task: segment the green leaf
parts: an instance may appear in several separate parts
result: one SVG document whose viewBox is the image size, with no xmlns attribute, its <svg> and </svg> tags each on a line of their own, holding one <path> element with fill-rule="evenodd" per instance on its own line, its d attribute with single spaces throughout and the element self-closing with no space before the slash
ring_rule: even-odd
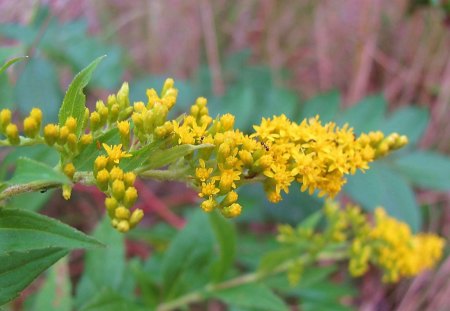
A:
<svg viewBox="0 0 450 311">
<path fill-rule="evenodd" d="M 45 248 L 47 249 L 42 249 L 25 252 L 6 252 L 0 253 L 0 275 L 2 276 L 0 279 L 0 305 L 4 304 L 18 296 L 20 292 L 24 289 L 41 273 L 62 257 L 68 254 L 68 250 L 60 248 Z"/>
<path fill-rule="evenodd" d="M 398 158 L 394 161 L 393 169 L 401 173 L 407 180 L 416 185 L 423 188 L 441 191 L 446 191 L 450 190 L 450 158 L 438 153 L 430 151 L 417 151 Z"/>
<path fill-rule="evenodd" d="M 320 210 L 316 212 L 315 212 L 310 215 L 298 225 L 298 228 L 311 229 L 315 229 L 316 227 L 319 223 L 323 216 L 323 212 Z"/>
<path fill-rule="evenodd" d="M 427 108 L 423 107 L 407 106 L 397 110 L 383 123 L 379 129 L 383 131 L 385 134 L 389 134 L 395 132 L 408 137 L 409 143 L 411 145 L 415 145 L 422 136 L 428 124 L 429 118 L 429 114 Z"/>
<path fill-rule="evenodd" d="M 290 258 L 291 259 L 299 257 L 301 253 L 300 252 L 299 248 L 290 246 L 292 247 L 283 247 L 279 249 L 270 251 L 264 255 L 261 259 L 260 264 L 257 271 L 266 272 L 271 271 L 285 261 Z"/>
<path fill-rule="evenodd" d="M 85 103 L 86 99 L 83 90 L 88 83 L 94 70 L 100 62 L 105 56 L 101 56 L 95 60 L 75 76 L 66 93 L 61 107 L 59 113 L 59 125 L 62 126 L 64 125 L 68 117 L 74 117 L 78 121 L 77 124 L 76 134 L 79 136 L 82 130 L 85 112 Z"/>
<path fill-rule="evenodd" d="M 59 84 L 56 68 L 54 64 L 47 60 L 42 58 L 32 58 L 26 65 L 20 75 L 14 88 L 14 100 L 22 115 L 28 115 L 30 110 L 34 107 L 39 107 L 46 113 L 43 113 L 44 123 L 49 122 L 55 122 L 57 118 L 57 114 L 61 103 L 62 95 Z"/>
<path fill-rule="evenodd" d="M 40 289 L 37 295 L 36 300 L 34 303 L 34 310 L 63 311 L 68 311 L 72 310 L 71 285 L 67 259 L 62 259 L 51 268 L 43 285 Z"/>
<path fill-rule="evenodd" d="M 319 115 L 321 121 L 325 123 L 332 121 L 332 120 L 339 111 L 339 107 L 341 100 L 341 94 L 337 91 L 331 91 L 329 92 L 320 94 L 307 101 L 304 105 L 302 116 L 302 118 L 310 118 Z"/>
<path fill-rule="evenodd" d="M 152 154 L 165 142 L 163 141 L 157 141 L 145 146 L 137 151 L 131 152 L 132 156 L 133 157 L 123 159 L 120 164 L 120 166 L 123 170 L 127 171 L 131 171 L 139 167 L 152 156 Z"/>
<path fill-rule="evenodd" d="M 50 189 L 44 193 L 38 192 L 33 192 L 23 193 L 19 195 L 14 196 L 8 201 L 6 206 L 9 208 L 27 209 L 25 210 L 36 212 L 42 208 L 50 199 L 55 192 Z"/>
<path fill-rule="evenodd" d="M 145 169 L 149 169 L 160 168 L 164 166 L 168 165 L 191 153 L 196 150 L 206 148 L 210 148 L 213 146 L 208 144 L 196 145 L 191 145 L 185 144 L 187 145 L 178 145 L 166 150 L 160 150 L 153 152 L 148 160 L 144 165 Z"/>
<path fill-rule="evenodd" d="M 230 305 L 240 307 L 253 309 L 263 311 L 271 311 L 275 310 L 280 311 L 288 311 L 289 309 L 284 302 L 267 287 L 260 284 L 250 284 L 213 292 L 212 296 Z"/>
<path fill-rule="evenodd" d="M 210 264 L 214 255 L 212 247 L 213 243 L 213 234 L 208 224 L 207 216 L 201 211 L 195 211 L 188 221 L 187 225 L 175 237 L 164 255 L 162 267 L 164 298 L 166 300 L 172 299 L 184 291 L 191 290 L 197 287 L 203 286 L 208 280 L 203 279 L 207 274 L 209 270 L 208 264 Z"/>
<path fill-rule="evenodd" d="M 348 182 L 345 187 L 345 192 L 351 196 L 356 201 L 367 211 L 372 212 L 378 206 L 382 206 L 390 216 L 394 217 L 409 224 L 413 231 L 416 232 L 421 228 L 421 215 L 412 190 L 403 178 L 381 163 L 374 163 L 366 173 L 359 172 L 355 175 L 348 178 Z"/>
<path fill-rule="evenodd" d="M 79 307 L 89 301 L 100 291 L 107 288 L 120 292 L 124 295 L 130 295 L 133 289 L 128 288 L 129 283 L 126 277 L 125 249 L 124 246 L 124 235 L 118 232 L 112 228 L 109 218 L 106 216 L 98 225 L 93 234 L 94 237 L 106 245 L 106 248 L 86 250 L 84 272 L 82 278 L 77 288 L 76 301 L 76 306 Z"/>
<path fill-rule="evenodd" d="M 9 67 L 15 63 L 23 60 L 29 57 L 27 56 L 23 56 L 19 57 L 16 57 L 11 59 L 3 64 L 0 68 L 0 75 Z"/>
<path fill-rule="evenodd" d="M 219 246 L 219 257 L 215 264 L 212 267 L 212 279 L 215 281 L 221 281 L 224 277 L 233 264 L 236 252 L 236 232 L 235 228 L 233 224 L 230 220 L 225 218 L 217 213 L 218 212 L 214 212 L 209 214 L 210 223 Z"/>
<path fill-rule="evenodd" d="M 94 294 L 93 298 L 86 303 L 79 311 L 143 311 L 147 310 L 119 294 L 118 293 L 108 289 L 104 289 L 99 292 Z"/>
<path fill-rule="evenodd" d="M 370 96 L 365 98 L 358 103 L 354 106 L 344 111 L 340 115 L 337 119 L 337 123 L 341 126 L 345 123 L 347 123 L 354 128 L 356 133 L 366 132 L 379 129 L 380 125 L 384 118 L 384 114 L 386 109 L 386 102 L 382 94 L 377 96 Z"/>
<path fill-rule="evenodd" d="M 67 184 L 71 183 L 67 176 L 61 172 L 55 170 L 49 166 L 41 162 L 36 161 L 32 159 L 26 158 L 19 158 L 17 162 L 17 166 L 14 174 L 12 178 L 6 182 L 10 185 L 16 185 L 34 183 L 38 184 L 42 183 L 53 184 Z"/>
<path fill-rule="evenodd" d="M 26 210 L 18 209 L 2 208 L 0 211 L 0 251 L 24 251 L 52 247 L 58 247 L 67 249 L 88 248 L 102 246 L 102 244 L 95 239 L 55 219 Z"/>
<path fill-rule="evenodd" d="M 94 139 L 93 143 L 89 145 L 74 159 L 73 163 L 77 170 L 82 171 L 89 171 L 93 170 L 95 159 L 100 155 L 107 155 L 102 145 L 104 143 L 108 145 L 114 145 L 120 143 L 119 133 L 117 128 L 113 128 L 107 132 L 98 137 L 99 138 Z"/>
</svg>

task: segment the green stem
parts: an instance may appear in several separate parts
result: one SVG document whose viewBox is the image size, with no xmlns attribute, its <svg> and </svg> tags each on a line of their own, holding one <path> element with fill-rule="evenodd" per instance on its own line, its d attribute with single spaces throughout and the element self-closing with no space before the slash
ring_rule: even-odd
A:
<svg viewBox="0 0 450 311">
<path fill-rule="evenodd" d="M 273 276 L 286 271 L 290 268 L 292 264 L 302 260 L 306 261 L 317 258 L 317 260 L 337 260 L 345 258 L 347 254 L 345 250 L 343 251 L 337 251 L 333 253 L 327 252 L 320 253 L 312 259 L 310 254 L 306 254 L 297 258 L 288 260 L 278 266 L 278 267 L 271 271 L 265 272 L 256 272 L 250 273 L 216 284 L 211 284 L 205 285 L 205 287 L 199 290 L 189 293 L 171 301 L 159 305 L 156 310 L 159 311 L 167 311 L 174 310 L 183 306 L 186 306 L 193 303 L 197 303 L 207 299 L 211 296 L 211 294 L 217 291 L 223 290 L 247 284 L 255 283 L 271 276 Z"/>
</svg>

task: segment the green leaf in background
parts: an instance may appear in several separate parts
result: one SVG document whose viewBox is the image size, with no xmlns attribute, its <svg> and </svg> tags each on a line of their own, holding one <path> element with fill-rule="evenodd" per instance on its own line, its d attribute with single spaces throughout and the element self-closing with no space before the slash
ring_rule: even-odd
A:
<svg viewBox="0 0 450 311">
<path fill-rule="evenodd" d="M 396 159 L 392 168 L 400 173 L 409 181 L 415 185 L 423 188 L 440 191 L 446 191 L 450 190 L 450 158 L 432 151 L 416 151 Z"/>
<path fill-rule="evenodd" d="M 120 164 L 120 166 L 123 170 L 127 171 L 131 171 L 139 167 L 153 155 L 164 142 L 165 141 L 158 141 L 151 143 L 136 151 L 131 152 L 132 156 L 128 158 L 123 159 Z"/>
<path fill-rule="evenodd" d="M 207 215 L 203 211 L 196 210 L 189 218 L 186 226 L 175 236 L 164 255 L 162 267 L 164 299 L 169 300 L 179 295 L 184 291 L 202 286 L 209 280 L 206 277 L 209 270 L 208 264 L 214 259 L 213 244 L 213 234 L 208 223 Z"/>
<path fill-rule="evenodd" d="M 103 245 L 95 239 L 55 219 L 29 211 L 20 209 L 4 208 L 0 210 L 0 251 L 25 251 L 44 248 L 57 247 L 68 249 L 83 248 L 89 248 L 101 246 Z"/>
<path fill-rule="evenodd" d="M 22 115 L 28 115 L 29 111 L 34 107 L 40 107 L 45 113 L 43 114 L 44 122 L 52 122 L 56 121 L 57 112 L 60 106 L 62 95 L 60 90 L 55 65 L 45 59 L 36 57 L 31 59 L 25 66 L 18 79 L 14 88 L 14 100 Z"/>
<path fill-rule="evenodd" d="M 42 193 L 40 192 L 33 192 L 23 193 L 19 195 L 13 197 L 8 201 L 6 206 L 9 208 L 25 209 L 29 211 L 37 212 L 47 203 L 54 193 L 54 192 L 51 188 L 47 191 Z"/>
<path fill-rule="evenodd" d="M 4 304 L 18 296 L 21 291 L 26 287 L 41 273 L 61 258 L 68 254 L 68 250 L 60 248 L 47 248 L 45 249 L 33 250 L 25 252 L 4 252 L 0 253 L 0 276 L 0 305 Z"/>
<path fill-rule="evenodd" d="M 406 106 L 395 111 L 385 122 L 381 124 L 379 130 L 383 131 L 385 134 L 389 134 L 395 132 L 399 133 L 401 135 L 407 135 L 410 145 L 415 145 L 422 136 L 428 124 L 429 118 L 429 114 L 427 109 L 423 107 Z"/>
<path fill-rule="evenodd" d="M 293 259 L 299 257 L 300 253 L 300 249 L 292 246 L 287 246 L 289 247 L 284 247 L 274 250 L 267 252 L 261 259 L 260 264 L 257 271 L 266 272 L 271 271 L 287 260 L 289 258 Z"/>
<path fill-rule="evenodd" d="M 16 57 L 11 59 L 3 64 L 0 68 L 0 75 L 8 68 L 15 63 L 23 60 L 27 58 L 27 56 L 22 56 L 20 57 Z"/>
<path fill-rule="evenodd" d="M 233 222 L 227 219 L 220 215 L 216 211 L 209 214 L 209 220 L 219 246 L 219 257 L 216 262 L 211 268 L 213 281 L 221 281 L 225 276 L 227 272 L 233 264 L 235 258 L 236 252 L 236 230 Z"/>
<path fill-rule="evenodd" d="M 341 94 L 337 91 L 330 91 L 332 92 L 323 93 L 316 96 L 307 101 L 304 105 L 302 114 L 302 118 L 310 118 L 319 115 L 322 122 L 325 123 L 332 121 L 336 114 L 338 113 L 341 100 Z"/>
<path fill-rule="evenodd" d="M 109 217 L 106 216 L 97 226 L 92 236 L 99 240 L 107 246 L 100 249 L 91 249 L 86 251 L 84 271 L 83 275 L 77 287 L 75 304 L 77 308 L 83 306 L 91 301 L 98 292 L 104 289 L 110 289 L 118 292 L 126 296 L 133 292 L 133 287 L 130 288 L 126 273 L 125 253 L 124 240 L 124 235 L 113 229 L 110 223 Z"/>
<path fill-rule="evenodd" d="M 63 258 L 54 265 L 51 268 L 44 283 L 40 289 L 36 297 L 33 308 L 35 310 L 58 311 L 71 311 L 72 309 L 71 282 L 68 267 L 68 262 L 66 258 Z"/>
<path fill-rule="evenodd" d="M 106 155 L 106 151 L 104 149 L 102 145 L 104 143 L 108 145 L 114 145 L 120 143 L 120 138 L 117 128 L 113 128 L 104 134 L 94 139 L 93 143 L 89 144 L 73 161 L 74 165 L 78 171 L 89 171 L 93 169 L 94 164 L 95 160 L 98 156 L 102 154 Z M 98 148 L 100 145 L 100 149 Z"/>
<path fill-rule="evenodd" d="M 41 184 L 67 184 L 71 183 L 71 182 L 66 175 L 41 162 L 28 158 L 19 158 L 17 162 L 17 166 L 13 177 L 6 182 L 10 185 L 25 184 L 31 183 Z"/>
<path fill-rule="evenodd" d="M 104 289 L 100 291 L 95 293 L 94 292 L 94 297 L 85 305 L 79 311 L 143 311 L 148 310 L 136 304 L 118 293 L 108 289 Z"/>
<path fill-rule="evenodd" d="M 101 56 L 92 62 L 85 68 L 77 74 L 69 86 L 64 98 L 62 105 L 59 112 L 59 125 L 62 126 L 65 124 L 67 118 L 71 116 L 78 120 L 77 125 L 76 133 L 79 137 L 82 129 L 85 112 L 85 105 L 86 99 L 83 90 L 88 83 L 94 70 L 100 62 L 105 56 Z"/>
<path fill-rule="evenodd" d="M 347 123 L 354 128 L 356 133 L 366 132 L 374 130 L 378 130 L 382 121 L 383 121 L 386 108 L 386 101 L 382 95 L 376 96 L 370 96 L 365 98 L 358 103 L 352 107 L 342 112 L 338 117 L 336 121 L 339 126 L 341 126 L 345 123 Z"/>
<path fill-rule="evenodd" d="M 348 178 L 348 181 L 344 188 L 345 192 L 349 195 L 367 211 L 372 212 L 378 206 L 382 206 L 389 215 L 407 223 L 415 233 L 420 230 L 422 222 L 420 211 L 414 196 L 414 192 L 403 178 L 397 174 L 393 173 L 391 169 L 379 163 L 372 163 L 370 169 L 365 173 L 358 172 L 357 174 Z"/>
<path fill-rule="evenodd" d="M 218 299 L 229 305 L 234 306 L 248 308 L 255 310 L 263 311 L 267 310 L 268 311 L 288 311 L 289 309 L 284 302 L 267 287 L 261 284 L 249 284 L 213 292 L 211 296 Z"/>
<path fill-rule="evenodd" d="M 144 165 L 145 169 L 149 169 L 160 168 L 164 166 L 168 165 L 191 153 L 196 150 L 206 148 L 210 148 L 213 146 L 205 143 L 201 145 L 178 145 L 166 150 L 158 150 L 151 154 L 148 160 Z"/>
</svg>

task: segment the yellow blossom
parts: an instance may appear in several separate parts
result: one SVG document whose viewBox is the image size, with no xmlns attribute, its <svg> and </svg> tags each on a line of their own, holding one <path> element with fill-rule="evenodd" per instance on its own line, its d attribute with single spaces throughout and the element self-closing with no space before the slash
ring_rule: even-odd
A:
<svg viewBox="0 0 450 311">
<path fill-rule="evenodd" d="M 106 151 L 109 159 L 116 164 L 118 164 L 121 159 L 124 158 L 131 157 L 132 155 L 123 151 L 122 150 L 122 144 L 111 146 L 106 145 L 108 144 L 102 143 L 103 147 Z"/>
</svg>

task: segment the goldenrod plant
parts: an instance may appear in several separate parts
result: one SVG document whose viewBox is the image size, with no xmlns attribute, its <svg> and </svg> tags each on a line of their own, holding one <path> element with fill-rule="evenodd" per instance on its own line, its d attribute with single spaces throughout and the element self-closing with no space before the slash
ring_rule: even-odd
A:
<svg viewBox="0 0 450 311">
<path fill-rule="evenodd" d="M 25 192 L 61 188 L 64 199 L 70 200 L 74 184 L 97 187 L 105 196 L 104 204 L 110 225 L 123 234 L 139 225 L 144 216 L 143 210 L 134 207 L 139 195 L 135 185 L 136 179 L 180 181 L 197 190 L 201 209 L 220 227 L 230 226 L 224 218 L 234 218 L 245 212 L 245 205 L 239 201 L 239 188 L 251 183 L 261 184 L 269 202 L 277 203 L 291 190 L 333 198 L 339 193 L 346 182 L 346 176 L 369 169 L 370 163 L 406 145 L 409 139 L 397 133 L 385 136 L 380 130 L 356 135 L 350 125 L 338 126 L 332 122 L 322 123 L 319 116 L 308 118 L 297 124 L 282 114 L 263 118 L 260 124 L 254 125 L 251 134 L 234 127 L 235 116 L 228 114 L 215 117 L 209 114 L 207 99 L 200 96 L 186 114 L 173 119 L 168 116 L 176 103 L 178 92 L 172 79 L 167 79 L 159 92 L 154 89 L 147 90 L 147 102 L 130 102 L 128 84 L 124 83 L 117 93 L 97 101 L 92 111 L 86 107 L 83 91 L 101 57 L 79 73 L 69 87 L 59 112 L 59 123 L 43 124 L 43 111 L 35 106 L 22 121 L 16 121 L 9 109 L 0 110 L 0 146 L 16 148 L 42 144 L 54 149 L 59 155 L 59 162 L 53 167 L 29 158 L 19 159 L 14 176 L 0 186 L 0 203 L 6 207 L 9 198 Z M 326 258 L 334 260 L 349 260 L 349 271 L 352 276 L 361 276 L 372 266 L 381 269 L 384 282 L 395 282 L 404 277 L 411 277 L 435 265 L 441 257 L 444 244 L 442 239 L 431 234 L 412 234 L 409 226 L 390 217 L 381 209 L 376 209 L 375 218 L 372 222 L 355 207 L 341 208 L 328 200 L 323 212 L 326 223 L 321 231 L 316 228 L 321 215 L 295 229 L 290 226 L 280 226 L 279 243 L 290 246 L 263 259 L 260 271 L 224 281 L 225 273 L 214 274 L 219 282 L 208 283 L 196 292 L 176 296 L 176 287 L 173 283 L 162 301 L 149 303 L 158 310 L 174 310 L 185 305 L 213 298 L 220 299 L 222 290 L 259 281 L 275 274 L 288 271 L 289 280 L 294 284 L 300 280 L 304 267 Z M 100 242 L 48 217 L 23 210 L 5 207 L 0 210 L 0 238 L 3 248 L 0 272 L 10 275 L 0 280 L 0 304 L 13 298 L 40 273 L 74 248 L 101 247 Z M 175 282 L 171 277 L 165 277 L 166 282 Z"/>
</svg>

